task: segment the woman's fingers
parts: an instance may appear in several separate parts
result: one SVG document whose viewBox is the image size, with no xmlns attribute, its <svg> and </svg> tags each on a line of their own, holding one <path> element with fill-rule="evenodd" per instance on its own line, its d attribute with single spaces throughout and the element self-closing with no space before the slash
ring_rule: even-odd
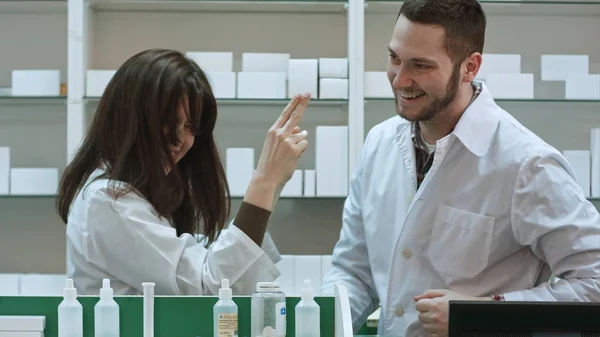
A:
<svg viewBox="0 0 600 337">
<path fill-rule="evenodd" d="M 291 133 L 294 128 L 298 125 L 305 111 L 310 100 L 310 94 L 307 93 L 303 95 L 299 103 L 295 108 L 289 118 L 284 124 L 283 129 L 288 132 Z"/>
<path fill-rule="evenodd" d="M 298 156 L 301 156 L 307 148 L 308 146 L 308 141 L 305 139 L 295 144 L 295 146 L 296 152 Z"/>
<path fill-rule="evenodd" d="M 302 95 L 300 94 L 296 94 L 289 102 L 285 108 L 283 110 L 281 114 L 273 126 L 273 127 L 278 129 L 283 127 L 285 124 L 289 119 L 292 113 L 302 99 Z"/>
<path fill-rule="evenodd" d="M 297 133 L 294 134 L 290 136 L 289 136 L 288 140 L 289 139 L 291 144 L 294 145 L 301 141 L 305 139 L 307 135 L 307 131 L 305 129 L 304 131 Z"/>
</svg>

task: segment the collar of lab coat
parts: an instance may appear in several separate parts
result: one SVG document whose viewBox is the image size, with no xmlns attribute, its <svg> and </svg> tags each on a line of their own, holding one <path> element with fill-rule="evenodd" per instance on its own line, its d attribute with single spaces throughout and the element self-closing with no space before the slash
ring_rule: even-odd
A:
<svg viewBox="0 0 600 337">
<path fill-rule="evenodd" d="M 480 93 L 464 112 L 452 133 L 459 139 L 466 148 L 476 156 L 481 157 L 485 155 L 490 147 L 500 120 L 498 113 L 499 108 L 492 97 L 484 82 L 481 82 L 482 88 Z"/>
</svg>

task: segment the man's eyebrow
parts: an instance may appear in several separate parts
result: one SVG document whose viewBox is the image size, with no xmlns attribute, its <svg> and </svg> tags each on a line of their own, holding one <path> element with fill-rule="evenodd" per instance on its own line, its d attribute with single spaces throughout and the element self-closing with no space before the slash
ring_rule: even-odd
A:
<svg viewBox="0 0 600 337">
<path fill-rule="evenodd" d="M 412 58 L 411 61 L 419 63 L 428 63 L 432 64 L 436 63 L 436 62 L 432 60 L 427 58 L 422 58 L 418 57 L 416 58 Z"/>
<path fill-rule="evenodd" d="M 390 53 L 394 55 L 396 55 L 396 54 L 388 44 L 387 48 Z"/>
</svg>

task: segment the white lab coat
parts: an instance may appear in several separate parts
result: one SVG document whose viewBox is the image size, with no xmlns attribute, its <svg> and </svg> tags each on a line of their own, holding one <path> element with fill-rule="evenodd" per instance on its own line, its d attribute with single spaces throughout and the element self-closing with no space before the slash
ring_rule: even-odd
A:
<svg viewBox="0 0 600 337">
<path fill-rule="evenodd" d="M 369 133 L 345 203 L 341 236 L 334 250 L 332 268 L 325 278 L 322 288 L 322 294 L 330 294 L 334 283 L 340 282 L 346 285 L 350 294 L 354 328 L 358 329 L 364 322 L 367 316 L 381 304 L 381 313 L 378 330 L 379 335 L 425 336 L 413 298 L 429 289 L 447 289 L 475 296 L 487 296 L 497 293 L 505 294 L 506 300 L 579 301 L 600 301 L 600 217 L 594 206 L 586 200 L 574 177 L 573 170 L 562 155 L 516 121 L 513 117 L 496 105 L 484 84 L 482 91 L 465 112 L 453 132 L 437 142 L 434 162 L 420 189 L 416 192 L 415 156 L 410 124 L 399 117 L 394 117 L 374 127 Z M 561 278 L 556 284 L 542 283 L 549 280 L 550 272 Z"/>
<path fill-rule="evenodd" d="M 67 276 L 73 279 L 79 294 L 97 295 L 103 278 L 109 278 L 115 294 L 141 294 L 143 282 L 156 282 L 155 293 L 159 295 L 217 295 L 223 277 L 229 279 L 234 294 L 252 294 L 258 281 L 274 281 L 280 274 L 275 265 L 281 258 L 269 235 L 265 237 L 262 249 L 232 223 L 208 249 L 202 243 L 204 237 L 185 234 L 177 237 L 175 229 L 170 226 L 166 219 L 160 217 L 149 202 L 133 192 L 126 194 L 114 201 L 108 179 L 101 179 L 90 183 L 74 200 L 69 214 L 66 234 L 67 242 Z M 103 171 L 97 170 L 91 177 L 95 177 Z"/>
</svg>

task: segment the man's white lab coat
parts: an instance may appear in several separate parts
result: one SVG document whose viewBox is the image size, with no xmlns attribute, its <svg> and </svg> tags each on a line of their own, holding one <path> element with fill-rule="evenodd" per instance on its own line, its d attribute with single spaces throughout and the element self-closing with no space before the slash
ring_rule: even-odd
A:
<svg viewBox="0 0 600 337">
<path fill-rule="evenodd" d="M 75 199 L 69 215 L 66 234 L 67 242 L 67 276 L 73 279 L 78 292 L 85 295 L 98 295 L 103 278 L 109 278 L 115 294 L 141 294 L 143 282 L 156 282 L 156 295 L 217 295 L 223 278 L 228 278 L 234 294 L 251 294 L 259 281 L 274 281 L 280 274 L 274 263 L 279 262 L 280 256 L 269 235 L 265 236 L 262 249 L 232 223 L 207 250 L 203 244 L 204 238 L 185 234 L 178 237 L 166 219 L 160 217 L 149 202 L 132 192 L 113 200 L 112 183 L 104 178 L 90 183 Z M 103 172 L 97 170 L 92 178 Z"/>
<path fill-rule="evenodd" d="M 359 328 L 368 316 L 381 303 L 381 313 L 378 331 L 379 335 L 425 336 L 412 298 L 429 289 L 447 289 L 474 296 L 487 296 L 497 293 L 505 294 L 506 300 L 547 301 L 600 301 L 600 218 L 597 210 L 585 197 L 574 176 L 573 170 L 561 154 L 523 126 L 496 104 L 484 84 L 482 91 L 465 112 L 452 133 L 437 142 L 434 162 L 421 187 L 416 191 L 415 157 L 410 124 L 399 117 L 394 117 L 374 127 L 367 136 L 359 163 L 352 179 L 349 194 L 344 207 L 341 237 L 334 250 L 332 268 L 324 280 L 322 293 L 331 293 L 334 282 L 340 282 L 346 285 L 350 294 L 354 328 Z M 548 285 L 550 273 L 561 278 L 556 284 Z"/>
</svg>

